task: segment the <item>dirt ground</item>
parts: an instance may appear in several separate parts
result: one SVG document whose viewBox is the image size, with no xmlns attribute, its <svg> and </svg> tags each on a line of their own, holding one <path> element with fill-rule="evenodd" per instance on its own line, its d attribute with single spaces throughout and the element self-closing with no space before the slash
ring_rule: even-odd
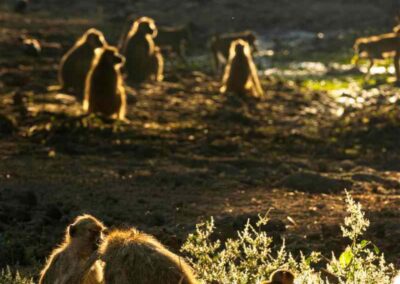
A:
<svg viewBox="0 0 400 284">
<path fill-rule="evenodd" d="M 400 151 L 399 147 L 400 125 L 398 89 L 388 84 L 371 86 L 378 93 L 361 108 L 345 108 L 342 115 L 336 115 L 343 105 L 325 92 L 305 89 L 300 81 L 261 76 L 266 95 L 262 100 L 233 96 L 220 96 L 218 79 L 207 68 L 196 70 L 195 65 L 185 68 L 177 64 L 168 65 L 165 82 L 129 89 L 128 121 L 113 124 L 95 117 L 83 117 L 79 105 L 71 96 L 47 91 L 47 87 L 56 84 L 57 67 L 61 56 L 84 30 L 92 26 L 100 27 L 112 43 L 117 40 L 124 16 L 129 13 L 147 14 L 166 24 L 177 18 L 178 23 L 193 21 L 198 24 L 200 40 L 218 31 L 245 27 L 262 31 L 306 30 L 311 32 L 353 30 L 362 33 L 372 30 L 388 30 L 393 23 L 391 15 L 396 2 L 360 1 L 261 1 L 198 0 L 194 1 L 133 1 L 121 9 L 116 6 L 126 1 L 73 1 L 65 5 L 57 1 L 34 1 L 26 15 L 11 13 L 7 2 L 0 8 L 0 268 L 8 264 L 35 273 L 53 247 L 60 242 L 66 225 L 79 213 L 90 213 L 103 220 L 109 226 L 136 226 L 156 236 L 175 251 L 199 221 L 215 216 L 221 239 L 229 237 L 249 219 L 269 210 L 272 220 L 267 229 L 279 245 L 282 236 L 292 252 L 320 250 L 329 256 L 331 251 L 339 252 L 348 244 L 341 237 L 340 225 L 344 216 L 344 189 L 348 190 L 362 205 L 372 223 L 366 237 L 376 243 L 389 260 L 399 265 L 400 245 Z M 42 57 L 34 58 L 24 55 L 19 39 L 21 33 L 40 39 L 43 48 Z M 307 5 L 309 9 L 302 14 L 294 12 Z"/>
</svg>

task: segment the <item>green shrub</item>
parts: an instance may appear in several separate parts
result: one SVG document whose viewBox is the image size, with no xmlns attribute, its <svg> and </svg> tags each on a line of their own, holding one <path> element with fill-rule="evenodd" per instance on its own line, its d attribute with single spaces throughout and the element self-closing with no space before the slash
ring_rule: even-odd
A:
<svg viewBox="0 0 400 284">
<path fill-rule="evenodd" d="M 228 239 L 223 245 L 219 240 L 211 242 L 210 238 L 215 228 L 213 219 L 197 225 L 196 232 L 189 235 L 182 248 L 182 252 L 186 253 L 190 262 L 202 283 L 209 283 L 213 281 L 219 283 L 234 284 L 261 283 L 261 281 L 268 280 L 270 274 L 277 269 L 289 269 L 296 274 L 296 283 L 313 284 L 329 283 L 313 266 L 318 263 L 323 266 L 320 252 L 312 252 L 309 256 L 300 255 L 300 260 L 296 260 L 286 249 L 284 242 L 279 250 L 275 251 L 271 248 L 272 240 L 265 232 L 261 231 L 260 227 L 269 221 L 267 216 L 259 216 L 259 222 L 253 227 L 248 221 L 243 230 L 239 231 L 236 239 Z M 383 256 L 375 245 L 368 241 L 360 239 L 370 223 L 365 217 L 360 204 L 355 202 L 346 191 L 347 216 L 342 227 L 343 237 L 350 239 L 351 243 L 338 258 L 334 254 L 325 264 L 326 270 L 335 277 L 342 284 L 371 284 L 375 283 L 384 284 L 391 284 L 396 273 L 392 264 L 387 264 Z"/>
<path fill-rule="evenodd" d="M 9 267 L 8 267 L 5 269 L 0 271 L 0 284 L 34 284 L 34 282 L 30 279 L 25 278 L 21 277 L 18 271 L 14 274 L 11 271 Z"/>
</svg>

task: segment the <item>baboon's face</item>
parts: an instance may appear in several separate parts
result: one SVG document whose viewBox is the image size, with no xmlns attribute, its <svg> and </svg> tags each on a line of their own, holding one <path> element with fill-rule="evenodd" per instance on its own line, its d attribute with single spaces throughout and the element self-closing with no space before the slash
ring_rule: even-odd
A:
<svg viewBox="0 0 400 284">
<path fill-rule="evenodd" d="M 89 33 L 87 37 L 87 41 L 90 45 L 90 46 L 94 48 L 103 47 L 105 43 L 105 41 L 104 37 L 100 34 L 94 33 Z"/>
<path fill-rule="evenodd" d="M 105 56 L 105 57 L 107 61 L 110 65 L 123 65 L 125 61 L 125 58 L 117 52 L 113 50 L 106 50 L 103 56 Z"/>
<path fill-rule="evenodd" d="M 235 54 L 238 55 L 243 55 L 245 52 L 244 53 L 245 47 L 243 44 L 236 44 L 235 49 Z"/>
<path fill-rule="evenodd" d="M 105 228 L 102 224 L 91 219 L 83 219 L 76 222 L 69 227 L 69 233 L 72 240 L 73 241 L 77 240 L 85 247 L 93 251 L 97 250 L 103 238 L 103 232 Z"/>
<path fill-rule="evenodd" d="M 139 23 L 138 32 L 141 34 L 149 34 L 153 36 L 151 37 L 155 37 L 157 34 L 157 29 L 154 22 L 150 20 L 146 20 Z"/>
</svg>

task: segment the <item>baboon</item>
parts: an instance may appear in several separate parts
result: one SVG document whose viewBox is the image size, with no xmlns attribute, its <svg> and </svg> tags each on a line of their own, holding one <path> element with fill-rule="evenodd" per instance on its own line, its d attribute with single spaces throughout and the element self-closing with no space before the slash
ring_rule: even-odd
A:
<svg viewBox="0 0 400 284">
<path fill-rule="evenodd" d="M 76 96 L 79 101 L 83 100 L 86 77 L 91 65 L 94 55 L 94 49 L 101 47 L 108 45 L 107 44 L 102 32 L 92 28 L 85 32 L 84 34 L 62 58 L 59 70 L 59 82 L 61 89 L 67 92 L 70 92 Z"/>
<path fill-rule="evenodd" d="M 191 40 L 191 33 L 189 24 L 184 26 L 176 27 L 158 27 L 158 34 L 155 39 L 155 43 L 160 46 L 162 50 L 166 50 L 170 52 L 174 53 L 185 63 L 187 62 L 186 57 L 186 50 L 187 46 Z"/>
<path fill-rule="evenodd" d="M 294 277 L 293 273 L 287 270 L 278 270 L 274 272 L 273 272 L 270 277 L 270 280 L 266 282 L 263 282 L 263 284 L 293 284 L 294 282 Z"/>
<path fill-rule="evenodd" d="M 76 218 L 72 224 L 67 227 L 64 242 L 58 248 L 54 249 L 41 273 L 39 284 L 93 284 L 102 283 L 102 267 L 98 260 L 91 262 L 90 267 L 86 267 L 86 263 L 97 250 L 102 238 L 102 233 L 105 228 L 101 222 L 91 215 L 83 215 Z M 76 277 L 82 273 L 82 277 L 76 282 Z"/>
<path fill-rule="evenodd" d="M 134 22 L 130 31 L 129 32 L 122 48 L 122 52 L 126 58 L 126 65 L 127 81 L 134 83 L 141 83 L 147 80 L 161 81 L 163 76 L 159 75 L 163 72 L 162 56 L 158 49 L 155 45 L 154 40 L 157 34 L 157 29 L 154 20 L 147 17 L 142 17 Z"/>
<path fill-rule="evenodd" d="M 123 80 L 121 72 L 121 68 L 125 62 L 125 58 L 119 54 L 117 49 L 113 47 L 103 47 L 95 50 L 95 56 L 92 62 L 92 65 L 88 73 L 86 80 L 84 101 L 83 102 L 83 109 L 91 113 L 100 113 L 106 116 L 119 119 L 124 119 L 126 110 L 126 94 L 123 84 Z"/>
<path fill-rule="evenodd" d="M 250 45 L 252 52 L 257 51 L 256 41 L 257 39 L 255 35 L 252 31 L 242 31 L 244 32 L 230 33 L 213 36 L 210 41 L 210 46 L 214 62 L 215 71 L 218 73 L 221 71 L 221 66 L 226 63 L 229 56 L 230 47 L 232 42 L 236 40 L 241 39 L 245 41 Z"/>
<path fill-rule="evenodd" d="M 158 284 L 193 284 L 198 283 L 193 274 L 191 267 L 180 257 L 171 252 L 153 237 L 132 228 L 124 230 L 115 230 L 109 233 L 100 247 L 99 252 L 101 259 L 105 263 L 104 270 L 104 279 L 106 284 L 128 284 L 135 283 Z"/>
<path fill-rule="evenodd" d="M 236 94 L 243 95 L 249 93 L 256 97 L 263 97 L 263 91 L 258 76 L 256 67 L 253 61 L 249 45 L 246 41 L 239 39 L 232 42 L 230 49 L 229 61 L 225 69 L 222 82 L 222 86 L 220 90 L 223 93 L 231 92 Z"/>
<path fill-rule="evenodd" d="M 357 39 L 354 45 L 355 55 L 352 61 L 357 66 L 360 58 L 365 58 L 369 59 L 370 63 L 367 74 L 369 74 L 375 60 L 381 60 L 387 58 L 394 57 L 394 64 L 396 72 L 396 78 L 398 83 L 400 80 L 400 68 L 399 64 L 400 54 L 400 36 L 396 33 L 390 33 L 386 34 Z"/>
</svg>

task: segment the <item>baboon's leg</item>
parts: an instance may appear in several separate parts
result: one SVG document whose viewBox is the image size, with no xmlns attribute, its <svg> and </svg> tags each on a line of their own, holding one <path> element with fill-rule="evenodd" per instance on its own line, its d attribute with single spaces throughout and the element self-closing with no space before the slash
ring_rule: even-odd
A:
<svg viewBox="0 0 400 284">
<path fill-rule="evenodd" d="M 186 65 L 188 65 L 188 63 L 186 57 L 186 45 L 185 41 L 181 41 L 179 45 L 178 54 L 178 56 L 182 62 Z"/>
<path fill-rule="evenodd" d="M 367 71 L 366 79 L 369 80 L 371 76 L 371 70 L 374 65 L 374 59 L 372 58 L 370 58 L 370 61 Z"/>
</svg>

